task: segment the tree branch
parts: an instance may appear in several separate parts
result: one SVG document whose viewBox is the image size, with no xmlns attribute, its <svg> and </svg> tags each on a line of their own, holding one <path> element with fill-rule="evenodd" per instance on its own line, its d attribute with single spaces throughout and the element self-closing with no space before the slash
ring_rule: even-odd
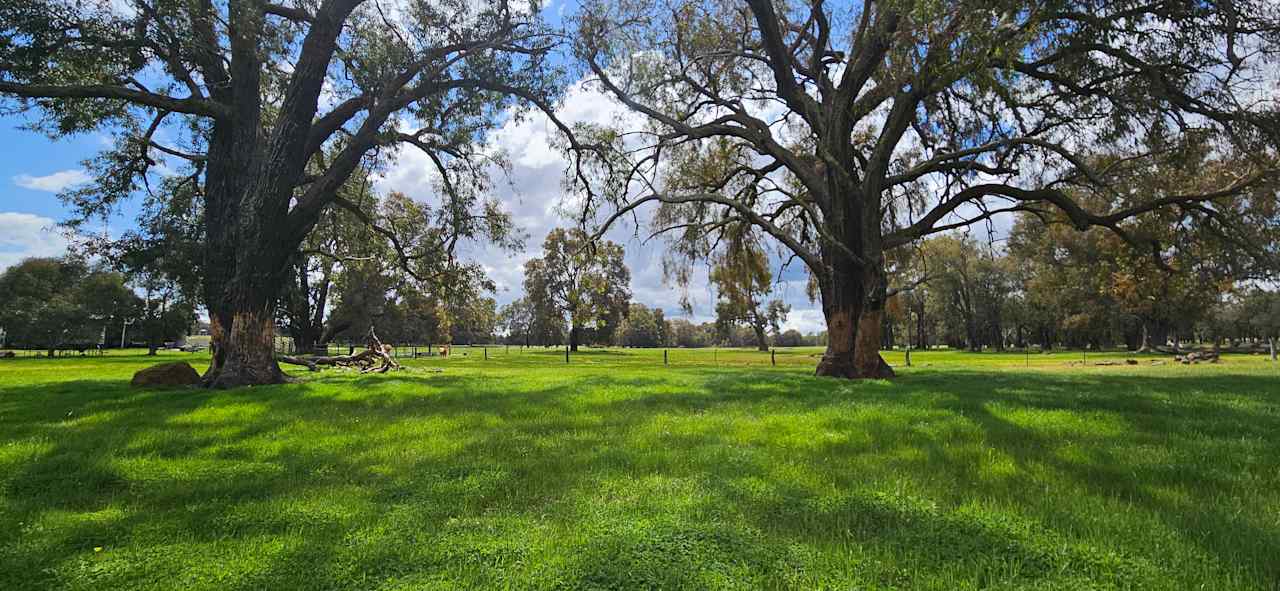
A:
<svg viewBox="0 0 1280 591">
<path fill-rule="evenodd" d="M 230 116 L 231 110 L 219 103 L 207 99 L 191 98 L 176 98 L 164 95 L 112 85 L 59 85 L 25 84 L 9 82 L 0 82 L 0 94 L 9 94 L 25 98 L 112 99 L 174 112 L 218 118 Z"/>
</svg>

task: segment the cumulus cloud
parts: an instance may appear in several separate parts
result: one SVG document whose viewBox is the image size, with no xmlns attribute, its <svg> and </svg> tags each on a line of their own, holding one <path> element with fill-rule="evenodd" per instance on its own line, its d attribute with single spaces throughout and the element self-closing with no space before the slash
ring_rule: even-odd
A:
<svg viewBox="0 0 1280 591">
<path fill-rule="evenodd" d="M 569 161 L 552 144 L 556 137 L 556 128 L 540 111 L 510 119 L 490 136 L 491 148 L 505 155 L 511 165 L 508 172 L 494 171 L 494 197 L 501 201 L 527 239 L 523 250 L 512 253 L 487 245 L 463 246 L 462 258 L 480 263 L 497 286 L 496 300 L 502 305 L 522 296 L 523 263 L 540 255 L 542 241 L 552 229 L 575 224 L 560 213 L 566 197 L 562 182 Z M 663 246 L 661 239 L 642 240 L 649 232 L 639 231 L 630 219 L 614 226 L 605 237 L 625 246 L 625 261 L 631 272 L 632 301 L 664 310 L 669 318 L 685 318 L 695 322 L 714 321 L 714 293 L 704 265 L 695 269 L 687 291 L 663 282 L 662 265 Z M 637 116 L 611 100 L 608 96 L 581 83 L 570 88 L 556 116 L 569 125 L 577 123 L 640 125 Z M 412 148 L 399 151 L 395 164 L 376 181 L 378 191 L 396 190 L 426 202 L 439 202 L 433 191 L 438 176 L 429 158 Z M 805 277 L 793 269 L 788 271 L 777 295 L 793 307 L 787 326 L 808 333 L 823 330 L 822 314 L 805 296 Z M 691 314 L 681 310 L 681 299 L 686 293 L 694 308 Z M 637 211 L 639 224 L 647 223 L 648 210 Z"/>
<path fill-rule="evenodd" d="M 37 257 L 59 256 L 65 253 L 67 246 L 67 240 L 63 234 L 57 230 L 55 220 L 27 213 L 9 212 L 0 212 L 0 271 L 26 258 Z"/>
<path fill-rule="evenodd" d="M 89 175 L 80 169 L 68 169 L 41 176 L 34 176 L 26 174 L 21 174 L 13 177 L 14 183 L 21 187 L 28 189 L 56 193 L 73 186 L 90 181 Z"/>
</svg>

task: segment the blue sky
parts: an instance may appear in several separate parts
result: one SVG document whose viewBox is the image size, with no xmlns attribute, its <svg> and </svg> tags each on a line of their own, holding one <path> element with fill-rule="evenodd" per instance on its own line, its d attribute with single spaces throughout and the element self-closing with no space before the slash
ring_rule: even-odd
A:
<svg viewBox="0 0 1280 591">
<path fill-rule="evenodd" d="M 93 155 L 104 146 L 104 136 L 93 133 L 52 141 L 40 133 L 19 129 L 29 121 L 22 116 L 0 116 L 0 268 L 6 267 L 27 256 L 44 256 L 60 254 L 66 244 L 55 224 L 67 217 L 67 210 L 56 197 L 57 192 L 84 177 L 81 161 Z"/>
</svg>

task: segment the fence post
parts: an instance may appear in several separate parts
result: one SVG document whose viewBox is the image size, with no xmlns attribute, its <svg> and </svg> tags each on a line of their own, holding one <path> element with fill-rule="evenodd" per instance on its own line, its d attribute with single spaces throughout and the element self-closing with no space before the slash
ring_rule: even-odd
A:
<svg viewBox="0 0 1280 591">
<path fill-rule="evenodd" d="M 771 349 L 771 364 L 776 367 L 776 349 Z"/>
<path fill-rule="evenodd" d="M 484 355 L 484 359 L 487 360 L 488 358 L 487 351 L 487 347 L 484 347 L 483 350 Z"/>
<path fill-rule="evenodd" d="M 569 348 L 566 344 L 565 349 L 565 362 L 567 365 L 570 361 L 570 353 Z"/>
<path fill-rule="evenodd" d="M 668 350 L 664 349 L 664 366 L 668 365 Z"/>
<path fill-rule="evenodd" d="M 909 346 L 905 350 L 905 366 L 910 367 L 911 365 L 911 350 Z"/>
</svg>

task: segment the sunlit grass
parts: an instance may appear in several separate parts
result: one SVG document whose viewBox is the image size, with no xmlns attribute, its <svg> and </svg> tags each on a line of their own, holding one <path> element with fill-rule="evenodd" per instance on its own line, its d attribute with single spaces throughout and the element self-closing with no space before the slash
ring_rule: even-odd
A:
<svg viewBox="0 0 1280 591">
<path fill-rule="evenodd" d="M 453 358 L 406 361 L 409 370 L 392 374 L 298 373 L 302 383 L 228 391 L 129 389 L 128 376 L 156 359 L 139 355 L 0 362 L 0 589 L 411 589 L 454 588 L 605 589 L 668 588 L 924 589 L 1021 588 L 1276 589 L 1280 572 L 1280 368 L 1258 357 L 1228 357 L 1221 365 L 1124 365 L 1092 366 L 1125 354 L 1059 353 L 1043 355 L 912 352 L 913 364 L 892 381 L 854 383 L 810 377 L 817 349 L 778 350 L 775 368 L 768 352 L 671 349 L 665 367 L 661 351 L 586 350 L 565 364 L 561 350 L 456 349 Z M 169 354 L 162 359 L 204 360 L 203 355 Z"/>
</svg>

